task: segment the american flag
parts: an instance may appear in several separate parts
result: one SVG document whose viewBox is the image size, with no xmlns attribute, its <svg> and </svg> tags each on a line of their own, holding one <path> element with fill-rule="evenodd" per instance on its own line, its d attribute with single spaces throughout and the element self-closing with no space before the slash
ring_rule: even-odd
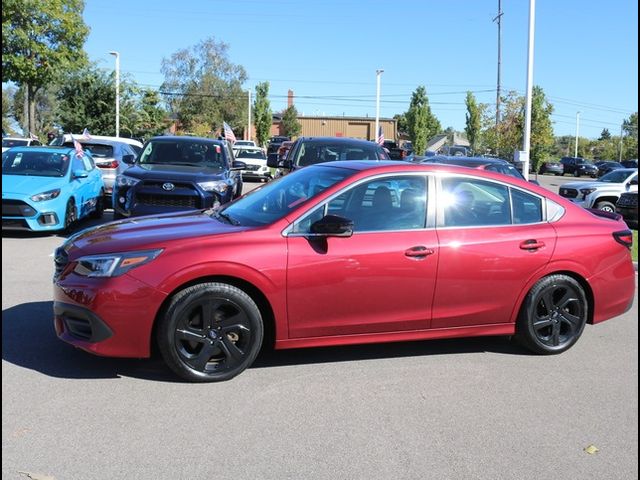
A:
<svg viewBox="0 0 640 480">
<path fill-rule="evenodd" d="M 225 122 L 223 122 L 224 132 L 225 139 L 231 142 L 232 144 L 236 142 L 236 138 L 230 126 Z"/>
<path fill-rule="evenodd" d="M 30 133 L 30 138 L 33 140 L 38 140 L 38 137 L 34 134 L 31 132 Z"/>
<path fill-rule="evenodd" d="M 92 138 L 87 128 L 85 128 L 82 133 L 82 137 L 86 139 L 92 139 Z"/>
<path fill-rule="evenodd" d="M 76 140 L 75 137 L 71 136 L 76 153 L 76 156 L 80 158 L 82 158 L 84 156 L 84 152 L 81 143 Z"/>
<path fill-rule="evenodd" d="M 384 137 L 383 128 L 380 124 L 378 131 L 378 134 L 376 139 L 376 143 L 382 146 L 384 143 Z"/>
</svg>

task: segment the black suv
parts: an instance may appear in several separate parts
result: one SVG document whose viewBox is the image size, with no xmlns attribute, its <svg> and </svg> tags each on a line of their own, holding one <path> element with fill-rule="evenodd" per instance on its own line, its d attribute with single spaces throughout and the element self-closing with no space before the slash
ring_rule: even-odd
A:
<svg viewBox="0 0 640 480">
<path fill-rule="evenodd" d="M 580 177 L 582 175 L 588 175 L 595 179 L 598 175 L 598 167 L 581 157 L 564 157 L 559 161 L 564 165 L 563 175 L 568 174 L 572 174 L 576 177 Z"/>
<path fill-rule="evenodd" d="M 116 178 L 113 195 L 114 218 L 216 207 L 240 196 L 242 192 L 242 180 L 240 171 L 247 166 L 242 162 L 235 160 L 231 149 L 227 141 L 195 137 L 171 136 L 159 136 L 147 141 L 138 159 L 126 170 Z"/>
<path fill-rule="evenodd" d="M 390 160 L 389 155 L 381 146 L 373 142 L 360 139 L 340 137 L 300 137 L 293 144 L 285 160 L 273 155 L 269 156 L 267 163 L 269 167 L 291 170 L 295 170 L 302 167 L 324 162 L 350 160 Z"/>
<path fill-rule="evenodd" d="M 289 141 L 291 137 L 283 136 L 274 136 L 270 138 L 267 148 L 267 154 L 277 153 L 279 148 L 282 144 L 285 141 Z"/>
<path fill-rule="evenodd" d="M 621 194 L 616 204 L 616 212 L 622 215 L 624 220 L 628 226 L 637 229 L 638 227 L 638 192 L 626 192 Z"/>
</svg>

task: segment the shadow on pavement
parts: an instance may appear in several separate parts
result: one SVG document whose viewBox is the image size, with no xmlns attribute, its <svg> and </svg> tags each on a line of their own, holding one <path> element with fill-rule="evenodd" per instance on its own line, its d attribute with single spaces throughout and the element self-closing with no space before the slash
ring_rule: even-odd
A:
<svg viewBox="0 0 640 480">
<path fill-rule="evenodd" d="M 4 361 L 54 377 L 74 379 L 98 379 L 130 377 L 154 381 L 173 382 L 183 382 L 167 368 L 159 357 L 148 359 L 120 359 L 95 356 L 66 344 L 57 338 L 53 326 L 52 315 L 53 301 L 25 303 L 7 309 L 2 312 L 2 357 Z M 275 351 L 267 349 L 260 354 L 251 368 L 272 368 L 284 366 L 355 361 L 433 355 L 444 355 L 488 352 L 511 355 L 528 355 L 526 351 L 503 337 L 479 337 L 475 338 L 331 347 Z"/>
</svg>

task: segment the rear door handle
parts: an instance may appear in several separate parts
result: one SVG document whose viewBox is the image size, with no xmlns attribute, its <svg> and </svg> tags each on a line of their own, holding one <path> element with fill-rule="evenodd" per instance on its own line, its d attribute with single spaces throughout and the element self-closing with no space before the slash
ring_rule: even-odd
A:
<svg viewBox="0 0 640 480">
<path fill-rule="evenodd" d="M 412 258 L 416 258 L 421 259 L 433 254 L 434 252 L 433 250 L 423 246 L 415 246 L 408 249 L 404 252 L 405 256 Z"/>
<path fill-rule="evenodd" d="M 538 241 L 534 239 L 529 239 L 520 243 L 519 247 L 524 250 L 528 250 L 530 251 L 539 249 L 545 246 L 545 243 L 541 241 Z"/>
</svg>

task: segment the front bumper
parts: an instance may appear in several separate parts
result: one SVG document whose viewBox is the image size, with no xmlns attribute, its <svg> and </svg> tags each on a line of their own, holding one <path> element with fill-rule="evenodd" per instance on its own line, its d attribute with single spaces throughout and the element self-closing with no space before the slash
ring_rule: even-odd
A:
<svg viewBox="0 0 640 480">
<path fill-rule="evenodd" d="M 166 295 L 126 274 L 116 278 L 90 278 L 78 276 L 69 269 L 73 268 L 70 263 L 54 282 L 54 326 L 57 334 L 60 339 L 76 347 L 97 355 L 115 357 L 146 358 L 150 356 L 151 348 L 151 334 L 156 315 L 165 299 Z"/>
<path fill-rule="evenodd" d="M 64 228 L 64 222 L 66 205 L 66 201 L 59 197 L 55 199 L 41 202 L 33 202 L 29 199 L 25 197 L 20 197 L 8 198 L 6 197 L 2 199 L 2 230 L 9 230 L 38 231 L 56 231 Z"/>
</svg>

